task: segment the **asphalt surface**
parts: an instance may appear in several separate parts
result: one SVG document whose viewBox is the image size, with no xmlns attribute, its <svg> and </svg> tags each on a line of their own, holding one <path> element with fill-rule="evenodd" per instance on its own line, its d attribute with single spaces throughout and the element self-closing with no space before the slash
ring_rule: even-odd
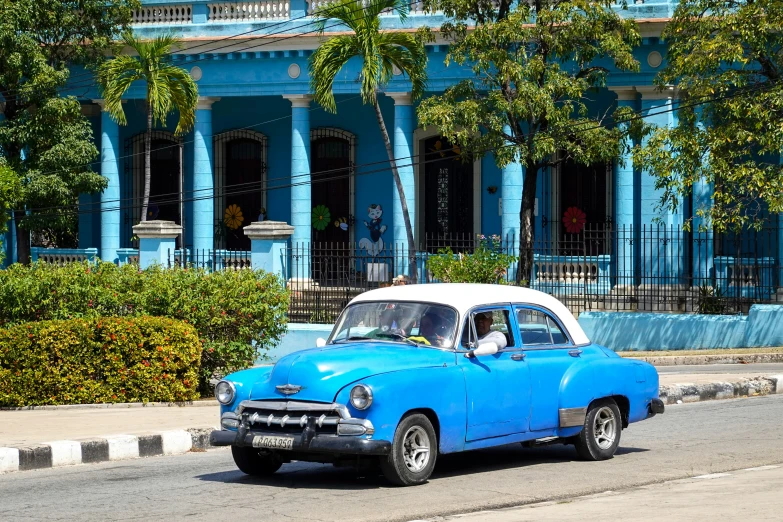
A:
<svg viewBox="0 0 783 522">
<path fill-rule="evenodd" d="M 663 366 L 656 367 L 659 374 L 675 375 L 676 374 L 731 374 L 729 373 L 760 375 L 770 375 L 783 374 L 783 363 L 753 363 L 749 364 L 723 364 L 701 365 Z"/>
<path fill-rule="evenodd" d="M 0 475 L 0 520 L 132 520 L 255 519 L 269 521 L 346 521 L 409 520 L 562 499 L 690 477 L 783 462 L 783 395 L 668 406 L 666 414 L 634 425 L 622 433 L 621 448 L 613 460 L 595 463 L 577 461 L 573 448 L 560 445 L 529 450 L 516 445 L 439 458 L 435 474 L 428 484 L 411 488 L 390 488 L 381 476 L 314 464 L 287 464 L 270 479 L 249 478 L 237 471 L 226 448 L 171 457 L 157 457 L 128 461 Z"/>
</svg>

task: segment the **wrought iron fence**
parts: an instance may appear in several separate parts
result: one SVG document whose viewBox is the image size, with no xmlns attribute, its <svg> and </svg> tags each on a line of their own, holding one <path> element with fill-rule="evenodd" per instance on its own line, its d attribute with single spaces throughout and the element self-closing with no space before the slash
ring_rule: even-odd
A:
<svg viewBox="0 0 783 522">
<path fill-rule="evenodd" d="M 535 237 L 532 250 L 532 267 L 528 278 L 519 272 L 519 262 L 513 263 L 502 276 L 502 282 L 527 286 L 553 295 L 565 303 L 576 314 L 589 310 L 626 311 L 683 312 L 726 314 L 747 313 L 751 305 L 757 303 L 783 303 L 783 269 L 779 260 L 781 231 L 774 227 L 739 234 L 687 231 L 678 226 L 646 225 L 636 228 L 601 224 L 587 226 L 575 234 L 560 232 Z M 314 243 L 292 245 L 285 255 L 286 277 L 292 295 L 290 321 L 295 322 L 333 322 L 348 301 L 358 294 L 373 288 L 411 282 L 406 273 L 409 259 L 406 246 L 386 246 L 380 251 L 369 251 L 353 243 Z M 428 267 L 430 258 L 450 249 L 453 255 L 472 254 L 480 245 L 519 257 L 519 239 L 512 236 L 503 238 L 469 235 L 425 236 L 416 251 L 418 283 L 436 283 Z"/>
</svg>

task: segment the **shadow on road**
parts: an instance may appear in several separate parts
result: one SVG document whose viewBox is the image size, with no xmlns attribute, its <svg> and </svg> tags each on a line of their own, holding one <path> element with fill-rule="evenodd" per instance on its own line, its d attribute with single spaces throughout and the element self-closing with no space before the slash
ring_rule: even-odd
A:
<svg viewBox="0 0 783 522">
<path fill-rule="evenodd" d="M 344 490 L 365 490 L 391 487 L 382 476 L 378 467 L 358 471 L 351 468 L 337 468 L 331 465 L 296 462 L 284 465 L 275 475 L 267 477 L 250 477 L 237 470 L 199 475 L 195 478 L 203 481 L 229 483 L 251 486 L 261 485 L 275 487 Z M 540 465 L 574 461 L 578 458 L 573 446 L 557 445 L 535 448 L 524 448 L 518 444 L 480 450 L 439 456 L 432 479 L 438 479 Z M 649 451 L 648 449 L 620 446 L 615 456 L 620 457 L 631 454 Z"/>
</svg>

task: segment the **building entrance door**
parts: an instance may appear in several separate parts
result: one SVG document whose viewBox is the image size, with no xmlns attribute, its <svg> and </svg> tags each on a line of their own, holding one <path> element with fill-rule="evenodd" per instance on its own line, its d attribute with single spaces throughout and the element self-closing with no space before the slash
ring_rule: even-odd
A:
<svg viewBox="0 0 783 522">
<path fill-rule="evenodd" d="M 447 246 L 459 251 L 460 246 L 473 241 L 474 228 L 474 169 L 472 161 L 463 161 L 458 150 L 447 140 L 440 135 L 422 140 L 424 164 L 420 171 L 424 172 L 424 231 L 427 247 L 440 248 Z"/>
</svg>

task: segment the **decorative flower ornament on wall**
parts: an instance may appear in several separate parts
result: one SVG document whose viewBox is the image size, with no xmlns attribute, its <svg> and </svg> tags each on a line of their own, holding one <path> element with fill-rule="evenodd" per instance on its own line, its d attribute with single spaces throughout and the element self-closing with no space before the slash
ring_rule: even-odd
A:
<svg viewBox="0 0 783 522">
<path fill-rule="evenodd" d="M 563 221 L 565 228 L 568 233 L 575 234 L 581 232 L 585 225 L 586 221 L 586 214 L 580 209 L 576 207 L 569 207 L 564 214 Z"/>
<path fill-rule="evenodd" d="M 235 230 L 240 227 L 244 220 L 244 219 L 240 206 L 233 204 L 226 208 L 224 215 L 224 220 L 226 227 L 230 229 Z"/>
<path fill-rule="evenodd" d="M 325 205 L 319 205 L 312 209 L 312 225 L 315 230 L 321 231 L 325 229 L 329 223 L 331 219 L 331 215 L 329 210 Z"/>
</svg>

